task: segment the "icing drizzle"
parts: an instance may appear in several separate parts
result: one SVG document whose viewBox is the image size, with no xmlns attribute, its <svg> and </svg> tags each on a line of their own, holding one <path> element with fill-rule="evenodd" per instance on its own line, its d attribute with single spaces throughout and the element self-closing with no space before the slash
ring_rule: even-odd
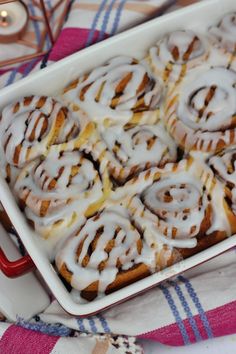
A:
<svg viewBox="0 0 236 354">
<path fill-rule="evenodd" d="M 64 248 L 57 256 L 56 261 L 58 269 L 61 270 L 64 263 L 69 272 L 72 274 L 71 283 L 73 287 L 79 290 L 83 290 L 93 283 L 98 281 L 98 292 L 105 292 L 106 288 L 115 280 L 119 271 L 123 270 L 127 270 L 140 263 L 140 259 L 145 260 L 149 267 L 155 267 L 155 251 L 143 247 L 140 233 L 130 222 L 127 216 L 127 212 L 118 207 L 111 209 L 106 209 L 99 214 L 89 219 L 82 228 L 79 233 L 68 240 Z"/>
<path fill-rule="evenodd" d="M 235 86 L 236 80 L 236 75 L 233 71 L 220 67 L 215 67 L 208 70 L 197 70 L 183 81 L 181 87 L 170 96 L 166 104 L 166 115 L 164 116 L 169 130 L 179 144 L 189 150 L 215 151 L 231 144 L 236 140 L 235 127 L 236 122 L 235 118 L 236 106 L 236 102 L 235 98 L 236 90 Z"/>
<path fill-rule="evenodd" d="M 131 175 L 154 166 L 163 166 L 166 162 L 175 161 L 177 156 L 176 145 L 165 129 L 162 123 L 160 122 L 155 125 L 140 125 L 126 129 L 119 126 L 107 128 L 102 135 L 103 138 L 111 154 L 107 155 L 112 176 L 120 181 L 124 180 Z"/>
<path fill-rule="evenodd" d="M 58 254 L 56 260 L 57 267 L 62 275 L 70 278 L 70 282 L 73 287 L 81 291 L 88 289 L 93 292 L 95 287 L 97 294 L 106 292 L 107 288 L 116 280 L 120 273 L 144 266 L 151 272 L 155 271 L 162 266 L 166 266 L 169 259 L 173 262 L 177 259 L 178 254 L 173 254 L 172 250 L 167 247 L 158 249 L 151 248 L 146 244 L 142 234 L 133 224 L 129 217 L 127 210 L 119 206 L 114 206 L 106 208 L 98 214 L 88 220 L 77 234 L 71 236 L 67 241 L 63 248 Z"/>
<path fill-rule="evenodd" d="M 35 229 L 46 239 L 50 237 L 52 244 L 69 235 L 83 222 L 83 215 L 89 214 L 89 208 L 93 214 L 97 209 L 93 210 L 92 205 L 102 199 L 105 192 L 104 181 L 92 161 L 78 151 L 57 153 L 59 152 L 52 150 L 45 159 L 36 159 L 23 168 L 15 184 L 15 192 L 20 200 L 25 206 L 25 212 L 27 216 L 34 224 Z"/>
<path fill-rule="evenodd" d="M 234 12 L 225 15 L 217 26 L 214 26 L 209 29 L 209 33 L 215 38 L 215 43 L 221 48 L 231 53 L 235 53 L 236 47 L 236 13 Z"/>
<path fill-rule="evenodd" d="M 187 160 L 183 160 L 177 164 L 168 164 L 163 170 L 159 169 L 153 169 L 151 171 L 144 172 L 136 179 L 128 181 L 127 190 L 133 191 L 125 197 L 126 190 L 119 189 L 117 195 L 121 191 L 120 198 L 116 202 L 123 202 L 131 212 L 135 221 L 145 232 L 145 239 L 149 246 L 154 247 L 160 247 L 160 245 L 168 245 L 169 247 L 188 248 L 192 248 L 196 246 L 197 242 L 196 237 L 199 235 L 209 234 L 218 231 L 226 232 L 229 236 L 231 231 L 227 214 L 224 205 L 224 200 L 225 194 L 223 185 L 215 179 L 214 175 L 204 161 L 193 159 L 192 157 Z"/>
<path fill-rule="evenodd" d="M 151 66 L 156 73 L 162 77 L 164 81 L 180 81 L 185 74 L 187 69 L 190 69 L 203 63 L 206 59 L 208 55 L 207 45 L 207 41 L 197 34 L 190 30 L 177 30 L 167 35 L 158 42 L 156 47 L 152 47 L 149 52 Z"/>
<path fill-rule="evenodd" d="M 66 107 L 61 105 L 60 103 L 49 97 L 30 96 L 23 99 L 15 103 L 4 108 L 2 112 L 2 117 L 0 123 L 0 135 L 2 147 L 4 151 L 6 160 L 8 163 L 17 167 L 23 167 L 25 163 L 34 159 L 41 155 L 45 154 L 49 146 L 62 143 L 67 142 L 77 136 L 80 130 L 79 122 L 72 113 L 70 113 Z"/>
<path fill-rule="evenodd" d="M 94 120 L 98 122 L 102 122 L 107 119 L 116 123 L 125 123 L 129 121 L 135 113 L 141 113 L 144 111 L 153 111 L 157 110 L 162 94 L 162 88 L 159 80 L 154 80 L 148 72 L 146 67 L 132 58 L 128 57 L 117 57 L 112 59 L 105 65 L 95 69 L 90 73 L 72 83 L 66 88 L 63 96 L 66 101 L 76 106 L 81 108 Z"/>
</svg>

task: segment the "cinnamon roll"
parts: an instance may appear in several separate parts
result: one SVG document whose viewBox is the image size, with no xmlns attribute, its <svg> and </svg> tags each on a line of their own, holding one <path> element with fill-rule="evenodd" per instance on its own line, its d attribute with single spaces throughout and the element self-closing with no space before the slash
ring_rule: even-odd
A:
<svg viewBox="0 0 236 354">
<path fill-rule="evenodd" d="M 130 212 L 136 224 L 144 233 L 144 239 L 151 248 L 158 249 L 164 245 L 175 248 L 184 257 L 191 255 L 223 239 L 232 234 L 232 229 L 224 201 L 224 187 L 220 182 L 216 180 L 213 173 L 204 162 L 195 160 L 191 156 L 189 159 L 180 161 L 179 163 L 169 164 L 163 169 L 154 169 L 141 173 L 134 181 L 130 180 L 125 188 L 117 191 L 116 199 L 119 203 L 123 202 Z"/>
<path fill-rule="evenodd" d="M 232 233 L 236 233 L 236 173 L 235 169 L 236 163 L 236 147 L 234 146 L 222 151 L 215 155 L 209 158 L 208 163 L 212 169 L 216 177 L 224 184 L 225 188 L 225 207 L 228 212 L 228 217 L 230 218 L 231 222 L 232 229 Z"/>
<path fill-rule="evenodd" d="M 236 92 L 236 73 L 228 69 L 221 67 L 215 67 L 208 70 L 197 70 L 183 80 L 182 84 L 167 97 L 165 104 L 165 111 L 163 118 L 170 133 L 181 147 L 187 151 L 192 150 L 199 150 L 207 152 L 211 152 L 218 151 L 236 142 L 236 118 L 235 114 L 236 110 L 236 102 L 235 98 Z"/>
<path fill-rule="evenodd" d="M 65 106 L 51 97 L 39 96 L 28 96 L 4 108 L 1 114 L 0 127 L 0 166 L 2 174 L 9 183 L 13 185 L 22 167 L 30 161 L 40 156 L 47 154 L 51 146 L 57 146 L 58 151 L 62 151 L 68 149 L 78 148 L 85 143 L 94 130 L 94 126 L 82 111 L 79 115 L 72 112 Z"/>
<path fill-rule="evenodd" d="M 209 30 L 210 38 L 213 44 L 218 50 L 218 55 L 216 51 L 214 54 L 215 58 L 213 58 L 213 61 L 219 60 L 221 55 L 221 63 L 224 57 L 224 65 L 233 70 L 236 70 L 236 38 L 235 40 L 236 32 L 236 12 L 226 14 L 216 26 L 212 26 Z"/>
<path fill-rule="evenodd" d="M 140 230 L 133 225 L 126 210 L 120 207 L 108 207 L 101 211 L 96 215 L 88 219 L 85 224 L 81 227 L 77 233 L 69 238 L 63 248 L 58 254 L 56 258 L 56 264 L 60 273 L 73 288 L 79 290 L 82 297 L 88 300 L 93 300 L 97 295 L 106 294 L 125 286 L 150 274 L 163 266 L 162 262 L 166 265 L 175 261 L 177 252 L 173 253 L 169 248 L 163 249 L 158 254 L 155 250 L 150 248 L 146 245 Z"/>
<path fill-rule="evenodd" d="M 12 165 L 6 161 L 5 153 L 0 141 L 0 171 L 2 176 L 7 182 L 10 186 L 13 186 L 17 177 L 19 174 L 20 169 Z M 1 135 L 1 130 L 0 133 Z"/>
<path fill-rule="evenodd" d="M 84 75 L 71 83 L 64 91 L 63 97 L 65 101 L 71 105 L 74 110 L 82 109 L 88 114 L 90 118 L 96 121 L 99 125 L 124 124 L 128 122 L 136 123 L 140 122 L 145 123 L 155 122 L 158 117 L 159 107 L 163 91 L 162 86 L 158 79 L 154 79 L 145 65 L 132 58 L 123 56 L 111 59 L 108 63 L 95 69 L 90 73 Z"/>
<path fill-rule="evenodd" d="M 132 177 L 141 171 L 154 166 L 163 167 L 168 162 L 176 161 L 177 155 L 177 146 L 165 129 L 162 123 L 160 122 L 155 125 L 139 125 L 128 127 L 116 126 L 107 128 L 102 134 L 102 137 L 105 143 L 105 148 L 109 150 L 106 155 L 108 159 L 108 164 L 110 173 L 115 180 L 120 184 L 125 182 Z"/>
<path fill-rule="evenodd" d="M 205 63 L 209 56 L 210 51 L 207 39 L 190 30 L 178 30 L 168 34 L 157 43 L 156 46 L 151 48 L 149 52 L 148 60 L 154 72 L 157 76 L 162 78 L 164 82 L 175 83 L 179 83 L 185 75 L 188 70 Z"/>
<path fill-rule="evenodd" d="M 57 150 L 51 150 L 46 158 L 38 158 L 26 165 L 22 170 L 15 184 L 14 190 L 19 200 L 19 202 L 28 219 L 35 229 L 52 247 L 70 234 L 83 222 L 85 218 L 95 213 L 109 193 L 109 181 L 105 170 L 99 167 L 99 161 L 93 161 L 92 156 L 87 156 L 83 152 L 75 151 L 58 152 Z"/>
</svg>

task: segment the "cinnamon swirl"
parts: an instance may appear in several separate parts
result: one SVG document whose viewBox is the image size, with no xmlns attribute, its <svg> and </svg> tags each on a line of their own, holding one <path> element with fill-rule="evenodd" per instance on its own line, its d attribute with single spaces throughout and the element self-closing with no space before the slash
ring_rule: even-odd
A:
<svg viewBox="0 0 236 354">
<path fill-rule="evenodd" d="M 90 118 L 96 121 L 99 125 L 124 124 L 128 122 L 136 123 L 140 122 L 145 123 L 155 122 L 159 114 L 159 107 L 163 91 L 162 85 L 158 79 L 154 79 L 145 65 L 130 57 L 117 57 L 112 59 L 106 64 L 81 77 L 74 81 L 67 87 L 65 88 L 63 97 L 65 101 L 71 105 L 74 110 L 82 109 L 88 114 Z"/>
<path fill-rule="evenodd" d="M 224 16 L 216 26 L 212 26 L 209 30 L 210 38 L 213 44 L 219 51 L 218 56 L 221 55 L 221 57 L 225 59 L 225 66 L 231 69 L 236 70 L 236 18 L 236 12 L 232 12 L 234 13 L 229 13 Z M 217 57 L 217 53 L 213 54 Z"/>
<path fill-rule="evenodd" d="M 209 166 L 211 167 L 217 179 L 218 179 L 224 184 L 225 190 L 225 201 L 224 199 L 225 209 L 227 210 L 230 221 L 232 233 L 236 233 L 236 174 L 235 170 L 236 162 L 236 147 L 231 147 L 222 151 L 216 155 L 211 156 L 208 161 Z"/>
<path fill-rule="evenodd" d="M 158 42 L 156 46 L 151 48 L 149 52 L 148 60 L 154 72 L 157 76 L 162 78 L 164 82 L 175 84 L 179 83 L 185 75 L 187 71 L 206 62 L 210 53 L 209 44 L 206 38 L 190 30 L 177 30 L 167 35 Z"/>
<path fill-rule="evenodd" d="M 223 239 L 232 234 L 232 229 L 227 208 L 225 204 L 225 194 L 224 187 L 220 182 L 216 180 L 212 171 L 204 162 L 190 158 L 175 164 L 168 164 L 163 170 L 157 169 L 141 173 L 136 179 L 130 180 L 124 188 L 117 191 L 113 198 L 119 203 L 123 202 L 131 213 L 136 225 L 143 230 L 145 240 L 150 247 L 160 249 L 165 245 L 176 248 L 185 257 L 193 254 Z"/>
<path fill-rule="evenodd" d="M 117 126 L 112 126 L 108 128 L 102 133 L 102 138 L 106 145 L 102 147 L 106 151 L 105 155 L 108 161 L 108 168 L 111 175 L 116 181 L 118 184 L 122 184 L 141 171 L 154 166 L 163 167 L 168 162 L 176 161 L 177 155 L 177 146 L 165 129 L 162 123 L 159 122 L 155 125 L 138 125 L 129 127 Z"/>
<path fill-rule="evenodd" d="M 197 70 L 193 73 L 184 79 L 180 86 L 167 97 L 165 107 L 165 111 L 163 118 L 170 133 L 181 147 L 187 151 L 194 150 L 199 150 L 207 152 L 211 152 L 218 151 L 236 142 L 236 102 L 235 98 L 236 92 L 236 73 L 226 68 L 220 67 L 215 67 L 208 70 Z"/>
<path fill-rule="evenodd" d="M 26 163 L 42 155 L 46 155 L 50 147 L 54 145 L 60 146 L 62 150 L 65 149 L 65 144 L 69 144 L 74 143 L 70 147 L 79 147 L 82 140 L 91 133 L 92 127 L 85 115 L 79 117 L 73 113 L 65 106 L 51 97 L 37 96 L 30 96 L 22 99 L 4 108 L 1 114 L 0 127 L 0 139 L 1 169 L 4 176 L 9 182 L 13 182 L 18 173 L 18 169 L 23 167 Z M 83 134 L 79 133 L 83 130 Z"/>
<path fill-rule="evenodd" d="M 45 159 L 40 158 L 36 159 L 25 166 L 17 179 L 14 190 L 27 217 L 38 233 L 53 246 L 73 232 L 88 216 L 95 213 L 109 193 L 109 181 L 105 170 L 99 167 L 99 161 L 92 161 L 92 156 L 86 156 L 83 152 L 75 151 L 59 152 L 55 150 L 51 150 Z"/>
<path fill-rule="evenodd" d="M 93 217 L 88 220 L 77 233 L 69 238 L 63 248 L 58 254 L 56 260 L 56 264 L 60 273 L 67 281 L 74 288 L 81 292 L 81 296 L 88 300 L 92 300 L 100 294 L 106 294 L 125 286 L 146 276 L 159 269 L 168 263 L 170 264 L 177 259 L 177 252 L 173 252 L 167 248 L 158 253 L 146 245 L 141 232 L 132 223 L 126 210 L 120 207 L 108 207 L 103 210 Z"/>
</svg>

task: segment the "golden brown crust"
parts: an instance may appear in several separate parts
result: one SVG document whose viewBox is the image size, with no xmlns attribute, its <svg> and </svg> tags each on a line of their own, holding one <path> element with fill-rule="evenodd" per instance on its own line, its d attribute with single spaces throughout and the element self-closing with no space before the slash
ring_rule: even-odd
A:
<svg viewBox="0 0 236 354">
<path fill-rule="evenodd" d="M 116 278 L 113 283 L 110 284 L 107 288 L 105 292 L 105 294 L 109 294 L 118 290 L 139 280 L 142 279 L 151 274 L 151 273 L 147 266 L 143 264 L 138 264 L 128 270 L 122 271 L 120 271 L 116 277 Z M 98 289 L 99 283 L 98 281 L 89 285 L 88 287 L 81 291 L 81 296 L 86 299 L 86 300 L 91 301 L 96 298 L 98 294 Z"/>
<path fill-rule="evenodd" d="M 179 248 L 177 249 L 184 259 L 194 255 L 222 241 L 227 238 L 227 236 L 226 232 L 216 231 L 209 235 L 205 234 L 198 237 L 197 238 L 197 246 L 193 248 Z"/>
<path fill-rule="evenodd" d="M 115 279 L 106 289 L 105 294 L 109 294 L 124 287 L 141 279 L 151 274 L 149 269 L 146 265 L 142 264 L 138 264 L 127 270 L 120 270 Z M 87 287 L 81 291 L 81 297 L 85 298 L 86 300 L 91 301 L 98 296 L 98 292 L 99 282 L 97 281 L 92 283 Z M 59 270 L 59 272 L 68 283 L 71 284 L 72 274 L 64 262 L 62 266 Z"/>
</svg>

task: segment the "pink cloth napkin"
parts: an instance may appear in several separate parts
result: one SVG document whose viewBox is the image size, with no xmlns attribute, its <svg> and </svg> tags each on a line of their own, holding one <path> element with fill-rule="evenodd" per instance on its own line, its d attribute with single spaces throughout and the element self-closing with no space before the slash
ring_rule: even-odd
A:
<svg viewBox="0 0 236 354">
<path fill-rule="evenodd" d="M 236 333 L 236 286 L 233 280 L 236 276 L 236 258 L 235 249 L 185 274 L 123 304 L 117 306 L 101 314 L 87 318 L 75 318 L 68 315 L 55 300 L 45 312 L 34 318 L 29 323 L 20 318 L 17 324 L 11 324 L 4 322 L 0 322 L 0 354 L 63 353 L 97 354 L 114 353 L 142 353 L 142 348 L 135 342 L 135 338 L 145 338 L 171 345 L 184 345 L 219 336 Z M 22 64 L 14 68 L 7 68 L 1 71 L 0 86 L 5 86 L 10 84 L 33 71 L 38 70 L 72 53 L 162 13 L 165 5 L 168 10 L 170 3 L 176 7 L 187 5 L 195 1 L 175 0 L 177 1 L 153 0 L 140 1 L 130 0 L 90 0 L 86 1 L 76 0 L 72 4 L 68 18 L 56 43 L 49 54 L 43 58 Z"/>
</svg>

